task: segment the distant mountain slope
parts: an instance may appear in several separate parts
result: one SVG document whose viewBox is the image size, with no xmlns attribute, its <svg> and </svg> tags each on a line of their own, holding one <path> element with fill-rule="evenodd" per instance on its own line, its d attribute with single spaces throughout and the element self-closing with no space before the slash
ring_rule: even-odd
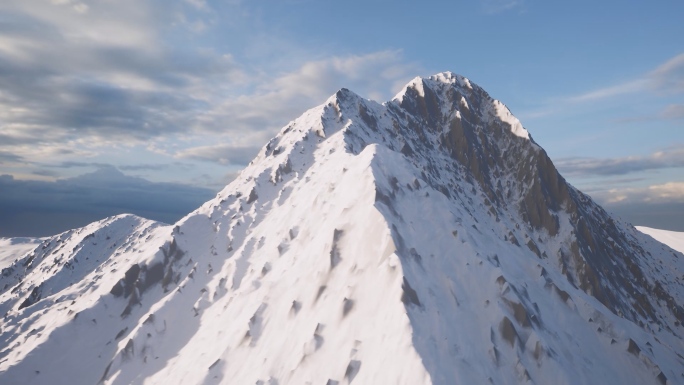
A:
<svg viewBox="0 0 684 385">
<path fill-rule="evenodd" d="M 0 382 L 42 384 L 409 384 L 671 384 L 684 382 L 684 287 L 684 256 L 611 216 L 589 198 L 565 182 L 543 150 L 504 105 L 462 76 L 445 73 L 413 80 L 393 100 L 380 105 L 344 89 L 282 128 L 232 184 L 171 227 L 131 216 L 115 217 L 46 240 L 32 252 L 18 256 L 1 278 Z"/>
<path fill-rule="evenodd" d="M 42 240 L 39 238 L 0 238 L 0 270 L 5 268 L 11 265 L 17 256 L 22 255 L 36 248 L 36 247 Z"/>
<path fill-rule="evenodd" d="M 636 226 L 637 230 L 652 237 L 656 240 L 684 254 L 684 232 L 678 232 L 651 228 L 640 226 Z"/>
</svg>

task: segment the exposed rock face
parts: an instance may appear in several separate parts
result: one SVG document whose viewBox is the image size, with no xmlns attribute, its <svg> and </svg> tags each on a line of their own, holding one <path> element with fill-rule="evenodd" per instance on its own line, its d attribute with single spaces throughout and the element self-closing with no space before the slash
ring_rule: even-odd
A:
<svg viewBox="0 0 684 385">
<path fill-rule="evenodd" d="M 461 383 L 660 384 L 684 379 L 684 344 L 682 337 L 684 257 L 618 221 L 564 180 L 544 151 L 505 106 L 462 76 L 447 73 L 416 79 L 391 101 L 381 105 L 343 89 L 287 126 L 267 144 L 240 177 L 211 200 L 172 227 L 124 216 L 46 240 L 42 245 L 5 267 L 0 282 L 0 308 L 5 318 L 0 330 L 0 383 L 156 383 L 359 384 L 382 383 L 445 384 Z M 56 367 L 44 361 L 61 353 L 67 337 L 73 346 Z M 76 381 L 66 369 L 80 370 Z"/>
<path fill-rule="evenodd" d="M 516 133 L 516 125 L 520 124 L 498 101 L 492 100 L 485 91 L 459 76 L 448 73 L 413 81 L 396 101 L 387 105 L 389 110 L 407 121 L 408 125 L 392 125 L 409 129 L 399 134 L 404 137 L 414 136 L 419 144 L 414 150 L 427 159 L 434 158 L 434 145 L 455 159 L 453 167 L 458 169 L 466 181 L 475 180 L 486 195 L 495 212 L 505 211 L 508 205 L 513 204 L 522 218 L 532 230 L 543 230 L 543 236 L 557 237 L 561 229 L 560 212 L 570 220 L 563 224 L 565 236 L 561 236 L 561 247 L 541 254 L 534 240 L 530 239 L 527 246 L 540 257 L 552 257 L 558 260 L 570 282 L 596 298 L 615 313 L 637 322 L 640 316 L 659 326 L 666 327 L 658 317 L 652 303 L 658 300 L 668 303 L 667 307 L 679 322 L 684 322 L 684 310 L 680 303 L 658 288 L 662 283 L 647 281 L 637 259 L 647 253 L 629 233 L 619 229 L 614 220 L 588 197 L 570 186 L 558 172 L 544 150 L 535 143 L 527 133 Z M 439 180 L 444 169 L 430 164 L 425 170 L 431 181 Z M 448 194 L 458 194 L 451 185 L 442 185 L 432 187 Z"/>
</svg>

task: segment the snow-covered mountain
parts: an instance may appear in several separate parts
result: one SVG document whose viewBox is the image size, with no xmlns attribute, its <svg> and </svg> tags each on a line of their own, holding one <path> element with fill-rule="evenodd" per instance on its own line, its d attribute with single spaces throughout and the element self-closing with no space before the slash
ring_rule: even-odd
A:
<svg viewBox="0 0 684 385">
<path fill-rule="evenodd" d="M 656 229 L 642 226 L 637 226 L 636 229 L 648 235 L 649 235 L 658 241 L 668 246 L 677 251 L 684 253 L 684 232 L 679 232 Z"/>
<path fill-rule="evenodd" d="M 2 240 L 0 287 L 0 383 L 5 384 L 462 384 L 684 384 L 684 287 L 684 256 L 611 216 L 589 198 L 565 182 L 543 150 L 504 105 L 462 76 L 445 73 L 413 80 L 392 100 L 381 105 L 343 89 L 283 128 L 234 182 L 212 199 L 171 227 L 132 216 L 114 217 L 37 242 L 30 240 Z"/>
</svg>

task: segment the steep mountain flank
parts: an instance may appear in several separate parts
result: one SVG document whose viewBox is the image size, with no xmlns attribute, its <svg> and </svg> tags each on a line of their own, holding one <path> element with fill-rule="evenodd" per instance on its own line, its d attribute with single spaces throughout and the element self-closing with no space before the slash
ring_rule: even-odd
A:
<svg viewBox="0 0 684 385">
<path fill-rule="evenodd" d="M 113 218 L 48 239 L 28 254 L 21 247 L 0 281 L 0 306 L 5 317 L 0 332 L 0 382 L 17 383 L 350 384 L 480 384 L 663 384 L 684 382 L 684 346 L 682 338 L 684 256 L 614 218 L 563 179 L 547 155 L 507 108 L 467 79 L 449 72 L 413 80 L 392 100 L 381 105 L 343 89 L 283 128 L 240 175 L 215 197 L 171 227 L 129 216 Z"/>
</svg>

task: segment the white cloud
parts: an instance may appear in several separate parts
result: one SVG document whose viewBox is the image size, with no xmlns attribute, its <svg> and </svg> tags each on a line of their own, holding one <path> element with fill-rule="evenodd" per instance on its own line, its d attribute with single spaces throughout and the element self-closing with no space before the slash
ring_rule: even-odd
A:
<svg viewBox="0 0 684 385">
<path fill-rule="evenodd" d="M 175 157 L 183 159 L 191 159 L 216 162 L 217 163 L 227 165 L 247 165 L 257 154 L 259 147 L 242 147 L 225 144 L 217 144 L 219 145 L 199 146 L 182 150 L 175 154 Z"/>
<path fill-rule="evenodd" d="M 665 107 L 661 112 L 660 117 L 664 119 L 670 119 L 675 120 L 684 119 L 684 105 L 680 104 L 672 104 Z"/>
<path fill-rule="evenodd" d="M 573 103 L 580 103 L 587 102 L 614 97 L 617 96 L 636 92 L 643 91 L 650 82 L 646 79 L 637 79 L 629 82 L 590 91 L 583 94 L 570 97 L 566 99 L 566 102 Z"/>
<path fill-rule="evenodd" d="M 114 145 L 132 145 L 147 141 L 151 138 L 173 135 L 191 127 L 198 110 L 207 107 L 211 101 L 205 100 L 205 90 L 219 84 L 231 84 L 241 77 L 241 72 L 231 55 L 204 50 L 165 44 L 161 32 L 172 18 L 172 12 L 166 7 L 154 10 L 150 8 L 151 2 L 134 0 L 88 2 L 64 0 L 50 2 L 29 0 L 23 1 L 8 0 L 0 3 L 0 12 L 12 13 L 12 19 L 2 25 L 0 36 L 0 70 L 5 76 L 0 77 L 0 149 L 10 151 L 31 161 L 44 161 L 56 154 L 79 156 L 87 153 L 92 155 L 99 144 Z M 175 4 L 170 2 L 167 7 L 172 10 Z"/>
<path fill-rule="evenodd" d="M 669 182 L 664 184 L 658 185 L 649 186 L 648 191 L 649 195 L 653 197 L 652 199 L 669 200 L 675 200 L 684 202 L 684 182 Z"/>
<path fill-rule="evenodd" d="M 0 25 L 0 70 L 5 76 L 0 77 L 0 151 L 7 161 L 20 159 L 27 164 L 98 156 L 108 149 L 141 146 L 152 153 L 168 157 L 202 158 L 196 149 L 221 143 L 226 146 L 209 153 L 213 161 L 233 163 L 234 159 L 225 156 L 225 149 L 260 147 L 284 125 L 308 109 L 321 103 L 340 88 L 346 87 L 363 96 L 381 101 L 388 99 L 419 72 L 418 65 L 407 63 L 400 51 L 380 51 L 357 55 L 334 55 L 300 46 L 282 37 L 271 38 L 265 31 L 255 30 L 256 37 L 250 37 L 248 48 L 237 57 L 232 52 L 190 44 L 168 44 L 169 33 L 183 41 L 203 41 L 191 29 L 209 34 L 216 14 L 204 0 L 175 0 L 153 9 L 154 2 L 139 0 L 102 1 L 79 0 L 7 0 L 0 3 L 0 12 L 13 13 L 13 21 Z M 242 15 L 238 2 L 232 1 L 236 11 L 228 14 L 229 21 L 220 20 L 224 28 Z M 285 59 L 269 60 L 278 55 Z"/>
<path fill-rule="evenodd" d="M 609 100 L 629 95 L 641 93 L 656 94 L 675 94 L 684 93 L 684 52 L 670 59 L 649 72 L 624 82 L 595 89 L 579 94 L 554 98 L 552 103 L 535 110 L 519 113 L 520 119 L 534 119 L 557 114 L 567 110 L 568 106 Z M 647 116 L 630 117 L 619 120 L 620 122 L 643 121 L 654 119 L 680 119 L 684 114 L 682 105 L 670 105 L 660 113 Z"/>
<path fill-rule="evenodd" d="M 684 53 L 683 53 L 676 56 L 659 66 L 648 75 L 648 77 L 652 82 L 652 88 L 659 91 L 669 93 L 679 93 L 684 92 Z"/>
<path fill-rule="evenodd" d="M 607 199 L 607 203 L 615 203 L 622 202 L 626 200 L 627 200 L 628 196 L 620 192 L 621 191 L 616 189 L 612 189 L 608 191 L 609 195 Z"/>
<path fill-rule="evenodd" d="M 207 4 L 205 0 L 183 0 L 187 3 L 198 9 L 207 9 Z"/>
<path fill-rule="evenodd" d="M 519 8 L 524 5 L 524 0 L 480 0 L 483 8 L 486 13 L 492 14 L 499 13 Z"/>
<path fill-rule="evenodd" d="M 149 49 L 155 49 L 157 34 L 156 30 L 155 13 L 148 7 L 150 2 L 131 0 L 86 2 L 65 0 L 49 3 L 37 0 L 4 0 L 0 6 L 0 10 L 21 14 L 27 21 L 34 25 L 49 29 L 59 37 L 81 46 L 91 45 L 97 46 L 139 47 L 144 46 Z"/>
<path fill-rule="evenodd" d="M 273 134 L 289 121 L 297 117 L 307 109 L 319 104 L 341 88 L 348 88 L 363 96 L 383 101 L 390 98 L 398 89 L 398 84 L 405 84 L 412 78 L 417 70 L 417 66 L 404 61 L 400 51 L 381 51 L 362 55 L 354 55 L 304 62 L 296 70 L 277 75 L 261 74 L 257 77 L 252 77 L 255 92 L 228 97 L 198 118 L 198 128 L 202 130 L 229 131 L 236 133 L 247 131 L 268 132 Z"/>
<path fill-rule="evenodd" d="M 669 147 L 646 156 L 632 156 L 616 158 L 569 158 L 559 159 L 554 162 L 559 170 L 565 174 L 582 176 L 593 175 L 603 176 L 620 175 L 643 171 L 670 168 L 684 167 L 684 144 Z"/>
<path fill-rule="evenodd" d="M 565 101 L 572 103 L 579 103 L 611 98 L 618 96 L 647 91 L 674 93 L 684 92 L 684 52 L 670 59 L 652 71 L 637 78 L 626 82 L 606 87 L 593 90 L 586 93 L 566 98 Z"/>
<path fill-rule="evenodd" d="M 662 184 L 658 184 L 642 187 L 616 188 L 605 190 L 595 191 L 591 193 L 592 197 L 601 202 L 608 205 L 615 204 L 636 204 L 647 203 L 651 204 L 664 203 L 684 203 L 684 182 L 673 181 Z"/>
</svg>

